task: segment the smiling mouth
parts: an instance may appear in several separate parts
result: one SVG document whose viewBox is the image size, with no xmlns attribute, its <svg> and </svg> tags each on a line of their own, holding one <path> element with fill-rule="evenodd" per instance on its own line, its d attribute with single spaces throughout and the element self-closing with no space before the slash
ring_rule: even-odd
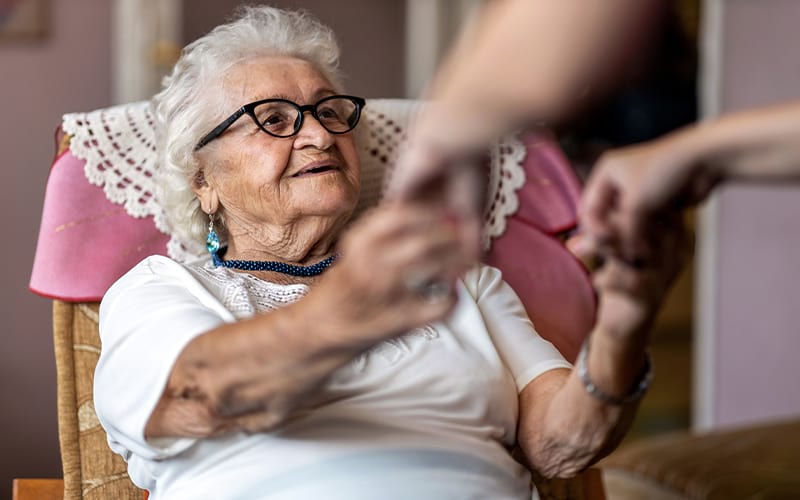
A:
<svg viewBox="0 0 800 500">
<path fill-rule="evenodd" d="M 298 177 L 325 173 L 333 171 L 337 171 L 340 169 L 336 166 L 332 165 L 324 165 L 305 169 L 291 176 L 294 177 Z"/>
</svg>

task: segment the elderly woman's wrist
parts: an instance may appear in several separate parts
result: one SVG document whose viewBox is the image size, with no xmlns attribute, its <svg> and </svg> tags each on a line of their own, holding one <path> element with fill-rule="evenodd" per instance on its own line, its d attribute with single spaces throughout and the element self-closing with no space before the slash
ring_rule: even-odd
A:
<svg viewBox="0 0 800 500">
<path fill-rule="evenodd" d="M 601 395 L 600 399 L 623 401 L 635 392 L 649 363 L 646 336 L 637 336 L 623 340 L 600 329 L 595 329 L 586 342 L 581 354 L 583 358 L 578 367 L 579 371 L 583 370 L 582 377 L 585 386 L 592 385 L 597 395 Z"/>
<path fill-rule="evenodd" d="M 601 354 L 609 359 L 618 360 L 628 360 L 637 358 L 641 358 L 642 354 L 646 351 L 649 343 L 649 325 L 643 325 L 635 330 L 622 335 L 618 332 L 599 325 L 594 328 L 587 341 L 597 354 Z"/>
</svg>

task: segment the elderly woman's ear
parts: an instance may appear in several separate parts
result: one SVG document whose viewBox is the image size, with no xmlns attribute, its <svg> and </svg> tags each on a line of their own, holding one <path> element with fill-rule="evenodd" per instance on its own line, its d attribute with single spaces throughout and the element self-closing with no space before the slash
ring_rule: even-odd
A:
<svg viewBox="0 0 800 500">
<path fill-rule="evenodd" d="M 219 198 L 215 189 L 209 185 L 205 178 L 204 172 L 200 170 L 195 177 L 192 184 L 192 188 L 196 195 L 200 203 L 202 211 L 210 215 L 216 213 L 219 207 Z"/>
</svg>

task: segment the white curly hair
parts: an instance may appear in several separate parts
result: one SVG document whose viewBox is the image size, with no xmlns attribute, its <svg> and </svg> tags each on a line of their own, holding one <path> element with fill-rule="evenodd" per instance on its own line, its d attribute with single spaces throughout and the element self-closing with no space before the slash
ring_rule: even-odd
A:
<svg viewBox="0 0 800 500">
<path fill-rule="evenodd" d="M 192 188 L 194 182 L 202 173 L 202 167 L 195 152 L 195 146 L 202 137 L 233 111 L 226 106 L 220 83 L 223 77 L 233 66 L 267 55 L 291 56 L 310 62 L 339 90 L 342 86 L 339 65 L 339 47 L 333 31 L 306 11 L 293 11 L 264 6 L 248 6 L 237 9 L 231 22 L 219 26 L 184 48 L 171 73 L 164 78 L 162 91 L 152 99 L 155 113 L 160 165 L 156 196 L 165 212 L 170 229 L 183 243 L 196 251 L 205 239 L 208 215 L 203 212 Z M 215 218 L 216 231 L 225 238 L 224 213 Z"/>
</svg>

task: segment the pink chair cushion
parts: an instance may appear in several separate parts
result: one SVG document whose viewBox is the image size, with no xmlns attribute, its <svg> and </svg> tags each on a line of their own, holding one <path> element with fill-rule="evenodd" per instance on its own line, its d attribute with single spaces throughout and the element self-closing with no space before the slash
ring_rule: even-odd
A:
<svg viewBox="0 0 800 500">
<path fill-rule="evenodd" d="M 507 232 L 495 241 L 485 260 L 489 264 L 502 270 L 504 278 L 520 297 L 538 332 L 557 347 L 568 360 L 574 361 L 582 342 L 594 323 L 595 297 L 585 269 L 564 247 L 562 242 L 519 219 L 513 218 L 507 222 Z"/>
<path fill-rule="evenodd" d="M 555 234 L 574 228 L 577 222 L 577 210 L 581 189 L 580 184 L 570 166 L 569 162 L 551 135 L 546 133 L 532 133 L 524 136 L 523 141 L 528 152 L 523 165 L 526 175 L 526 183 L 518 190 L 519 208 L 513 218 L 518 219 L 549 234 Z"/>
<path fill-rule="evenodd" d="M 518 192 L 519 210 L 507 220 L 505 233 L 494 240 L 484 261 L 502 270 L 504 278 L 520 296 L 538 332 L 554 344 L 568 360 L 574 361 L 583 340 L 593 325 L 596 306 L 595 296 L 586 269 L 566 248 L 558 235 L 576 226 L 580 184 L 570 167 L 568 161 L 552 138 L 543 134 L 531 134 L 523 138 L 527 148 L 527 156 L 523 164 L 527 181 Z"/>
<path fill-rule="evenodd" d="M 55 160 L 48 179 L 39 236 L 30 284 L 30 290 L 43 296 L 73 302 L 98 301 L 115 281 L 145 257 L 154 254 L 166 255 L 166 245 L 169 237 L 157 230 L 151 217 L 138 219 L 130 216 L 121 205 L 110 202 L 106 197 L 102 188 L 90 184 L 84 174 L 85 161 L 76 158 L 67 150 Z"/>
</svg>

